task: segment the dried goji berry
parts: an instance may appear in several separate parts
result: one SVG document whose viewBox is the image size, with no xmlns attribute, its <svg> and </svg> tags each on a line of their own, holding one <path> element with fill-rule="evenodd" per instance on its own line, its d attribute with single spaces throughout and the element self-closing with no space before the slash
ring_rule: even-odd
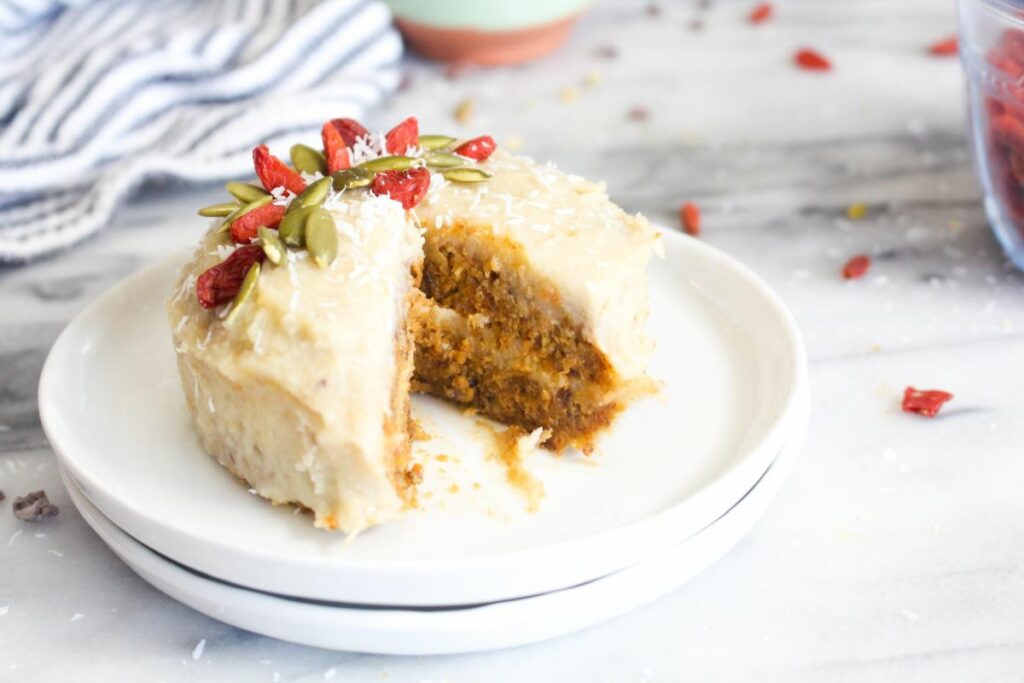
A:
<svg viewBox="0 0 1024 683">
<path fill-rule="evenodd" d="M 351 164 L 351 159 L 349 151 L 344 139 L 339 131 L 332 123 L 328 121 L 322 128 L 322 140 L 328 173 L 333 173 L 339 170 L 350 168 Z"/>
<path fill-rule="evenodd" d="M 352 147 L 358 139 L 367 137 L 369 134 L 368 130 L 357 121 L 351 118 L 339 118 L 328 121 L 340 134 L 346 146 Z"/>
<path fill-rule="evenodd" d="M 906 387 L 902 402 L 902 410 L 909 413 L 913 413 L 929 417 L 933 417 L 937 414 L 944 404 L 953 398 L 953 394 L 939 390 L 918 390 L 912 387 Z"/>
<path fill-rule="evenodd" d="M 230 228 L 232 240 L 236 243 L 247 244 L 257 236 L 258 226 L 264 226 L 270 228 L 277 228 L 285 213 L 286 207 L 271 203 L 256 208 L 241 216 L 232 223 Z"/>
<path fill-rule="evenodd" d="M 928 53 L 935 56 L 949 56 L 958 54 L 958 40 L 956 36 L 952 36 L 932 44 L 928 48 Z"/>
<path fill-rule="evenodd" d="M 417 145 L 419 137 L 418 120 L 414 117 L 408 117 L 403 121 L 388 132 L 385 138 L 385 143 L 386 151 L 391 154 L 401 155 L 405 153 L 409 147 Z"/>
<path fill-rule="evenodd" d="M 771 3 L 765 2 L 757 5 L 752 9 L 748 17 L 750 22 L 756 24 L 762 23 L 772 18 L 773 12 L 773 7 Z"/>
<path fill-rule="evenodd" d="M 453 151 L 458 155 L 479 161 L 484 161 L 495 151 L 497 147 L 496 143 L 492 137 L 488 135 L 483 135 L 465 142 Z"/>
<path fill-rule="evenodd" d="M 684 202 L 680 208 L 680 220 L 683 230 L 688 234 L 694 236 L 699 236 L 701 229 L 701 216 L 699 208 L 694 202 Z"/>
<path fill-rule="evenodd" d="M 387 195 L 393 200 L 400 202 L 405 209 L 410 209 L 416 206 L 423 198 L 429 189 L 430 179 L 430 172 L 425 168 L 420 167 L 403 170 L 391 170 L 376 174 L 371 185 L 371 192 L 376 195 Z"/>
<path fill-rule="evenodd" d="M 794 56 L 794 61 L 798 67 L 807 70 L 817 70 L 821 71 L 830 70 L 832 66 L 831 62 L 824 56 L 815 50 L 809 48 L 805 48 L 796 52 Z"/>
<path fill-rule="evenodd" d="M 244 278 L 254 263 L 263 262 L 265 255 L 261 246 L 257 245 L 240 246 L 225 260 L 202 273 L 196 280 L 196 292 L 199 303 L 203 307 L 209 309 L 232 301 L 237 294 Z"/>
<path fill-rule="evenodd" d="M 853 257 L 846 262 L 842 269 L 842 275 L 844 279 L 856 279 L 864 276 L 870 268 L 871 260 L 868 255 L 861 254 Z"/>
<path fill-rule="evenodd" d="M 282 160 L 271 154 L 265 145 L 260 145 L 253 149 L 253 156 L 256 173 L 268 193 L 278 187 L 283 187 L 296 195 L 301 193 L 307 185 L 299 173 L 286 165 Z"/>
</svg>

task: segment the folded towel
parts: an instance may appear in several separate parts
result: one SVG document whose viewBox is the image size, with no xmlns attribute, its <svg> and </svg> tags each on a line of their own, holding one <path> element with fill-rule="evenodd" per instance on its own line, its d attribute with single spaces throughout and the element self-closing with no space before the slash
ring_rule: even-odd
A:
<svg viewBox="0 0 1024 683">
<path fill-rule="evenodd" d="M 275 147 L 338 116 L 357 117 L 397 85 L 401 43 L 384 4 L 371 0 L 0 0 L 0 262 L 26 261 L 65 248 L 96 232 L 108 222 L 115 209 L 147 179 L 172 178 L 196 182 L 252 175 L 251 148 L 262 142 L 284 156 L 288 149 Z"/>
</svg>

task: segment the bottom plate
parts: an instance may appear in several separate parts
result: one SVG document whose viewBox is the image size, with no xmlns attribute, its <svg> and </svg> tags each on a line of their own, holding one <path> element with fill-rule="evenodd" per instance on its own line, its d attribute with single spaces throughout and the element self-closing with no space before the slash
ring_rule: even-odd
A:
<svg viewBox="0 0 1024 683">
<path fill-rule="evenodd" d="M 789 438 L 768 470 L 751 491 L 718 520 L 690 538 L 638 564 L 585 584 L 532 597 L 461 608 L 372 608 L 296 599 L 245 589 L 201 575 L 154 552 L 125 533 L 95 508 L 63 469 L 64 484 L 83 517 L 115 553 L 145 580 L 166 594 L 211 617 L 246 630 L 284 640 L 331 649 L 402 655 L 447 654 L 511 647 L 563 635 L 605 621 L 651 601 L 692 579 L 720 558 L 754 526 L 782 486 L 798 456 L 808 421 L 809 399 L 804 387 Z"/>
</svg>

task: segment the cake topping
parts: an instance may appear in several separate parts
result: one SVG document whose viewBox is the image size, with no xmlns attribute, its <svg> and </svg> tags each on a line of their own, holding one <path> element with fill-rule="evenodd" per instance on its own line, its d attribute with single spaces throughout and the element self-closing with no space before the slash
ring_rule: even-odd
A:
<svg viewBox="0 0 1024 683">
<path fill-rule="evenodd" d="M 200 209 L 200 215 L 224 219 L 217 231 L 229 232 L 233 243 L 244 246 L 228 252 L 226 260 L 202 274 L 196 284 L 197 297 L 204 308 L 211 308 L 236 300 L 228 317 L 240 308 L 238 297 L 251 295 L 260 271 L 255 267 L 265 259 L 275 265 L 288 264 L 289 247 L 307 250 L 312 261 L 321 268 L 328 268 L 338 255 L 338 226 L 329 208 L 340 193 L 367 187 L 372 195 L 387 197 L 409 210 L 420 204 L 431 188 L 433 175 L 435 186 L 445 182 L 478 183 L 491 178 L 490 174 L 473 164 L 487 160 L 497 147 L 492 137 L 485 135 L 463 142 L 446 135 L 419 135 L 418 120 L 410 116 L 385 134 L 372 134 L 355 119 L 343 118 L 329 120 L 321 129 L 323 151 L 298 143 L 290 148 L 291 167 L 270 152 L 264 144 L 253 149 L 254 168 L 262 186 L 230 181 L 225 188 L 237 201 L 211 205 Z"/>
</svg>

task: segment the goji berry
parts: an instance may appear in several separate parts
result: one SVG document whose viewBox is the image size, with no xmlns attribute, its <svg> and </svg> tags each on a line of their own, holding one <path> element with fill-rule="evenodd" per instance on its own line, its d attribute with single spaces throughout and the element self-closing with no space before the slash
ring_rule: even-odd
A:
<svg viewBox="0 0 1024 683">
<path fill-rule="evenodd" d="M 958 54 L 958 40 L 956 36 L 952 36 L 932 44 L 928 48 L 928 53 L 935 56 L 950 56 Z"/>
<path fill-rule="evenodd" d="M 322 140 L 328 173 L 333 173 L 339 170 L 350 168 L 351 164 L 351 159 L 349 151 L 344 139 L 339 131 L 332 123 L 328 121 L 322 128 Z"/>
<path fill-rule="evenodd" d="M 1011 29 L 1004 32 L 1000 44 L 1000 46 L 1004 54 L 1019 65 L 1024 65 L 1024 32 L 1017 30 Z"/>
<path fill-rule="evenodd" d="M 496 143 L 492 137 L 488 135 L 483 135 L 465 142 L 453 151 L 458 155 L 479 161 L 483 161 L 493 154 L 497 147 Z"/>
<path fill-rule="evenodd" d="M 231 238 L 235 243 L 248 244 L 257 236 L 258 226 L 264 226 L 270 228 L 277 228 L 285 213 L 286 207 L 271 203 L 252 209 L 231 223 Z"/>
<path fill-rule="evenodd" d="M 368 130 L 357 121 L 351 118 L 339 118 L 333 119 L 329 122 L 340 134 L 347 147 L 352 147 L 358 139 L 367 137 L 369 134 Z"/>
<path fill-rule="evenodd" d="M 196 280 L 196 295 L 201 306 L 208 309 L 230 302 L 235 298 L 246 275 L 254 263 L 263 262 L 265 255 L 261 246 L 257 245 L 240 246 L 225 260 L 202 273 Z"/>
<path fill-rule="evenodd" d="M 771 3 L 765 2 L 757 5 L 752 9 L 748 17 L 750 22 L 756 24 L 762 23 L 772 18 L 773 12 L 773 7 Z"/>
<path fill-rule="evenodd" d="M 385 138 L 385 145 L 387 153 L 400 155 L 405 153 L 409 147 L 417 145 L 419 137 L 418 120 L 414 117 L 408 117 L 403 121 L 388 132 Z"/>
<path fill-rule="evenodd" d="M 805 48 L 797 51 L 794 55 L 794 61 L 798 67 L 807 70 L 827 71 L 832 68 L 831 62 L 824 56 L 815 50 L 809 48 Z"/>
<path fill-rule="evenodd" d="M 682 228 L 688 235 L 697 236 L 701 233 L 701 216 L 699 208 L 694 202 L 684 202 L 680 208 L 680 220 Z"/>
<path fill-rule="evenodd" d="M 939 390 L 918 390 L 909 386 L 905 389 L 901 407 L 904 412 L 917 414 L 932 418 L 937 414 L 944 404 L 953 398 L 953 394 Z"/>
<path fill-rule="evenodd" d="M 295 194 L 299 194 L 305 189 L 306 185 L 300 174 L 286 165 L 282 160 L 271 154 L 265 145 L 260 145 L 253 149 L 253 156 L 256 173 L 264 187 L 269 192 L 278 187 L 282 187 Z"/>
<path fill-rule="evenodd" d="M 430 172 L 425 168 L 420 167 L 403 170 L 391 170 L 376 174 L 371 185 L 371 192 L 376 195 L 387 195 L 393 200 L 400 202 L 406 210 L 413 208 L 423 199 L 430 185 Z"/>
<path fill-rule="evenodd" d="M 868 271 L 871 264 L 871 260 L 869 256 L 862 254 L 853 257 L 846 262 L 842 269 L 842 274 L 843 278 L 848 280 L 853 279 L 857 279 L 864 276 Z"/>
</svg>

